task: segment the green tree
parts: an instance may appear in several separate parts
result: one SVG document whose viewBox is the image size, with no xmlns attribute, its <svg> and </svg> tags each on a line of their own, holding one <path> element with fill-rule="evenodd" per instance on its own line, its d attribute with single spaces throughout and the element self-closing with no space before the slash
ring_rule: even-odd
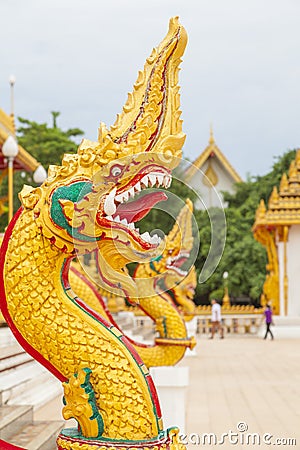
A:
<svg viewBox="0 0 300 450">
<path fill-rule="evenodd" d="M 40 123 L 19 117 L 20 126 L 17 130 L 18 143 L 23 147 L 43 165 L 46 171 L 50 164 L 60 164 L 64 153 L 73 153 L 77 151 L 78 144 L 73 139 L 83 135 L 83 131 L 78 128 L 69 129 L 65 131 L 58 127 L 57 123 L 57 119 L 60 113 L 53 110 L 52 115 L 52 126 L 45 123 Z M 21 171 L 14 174 L 14 211 L 18 210 L 20 203 L 17 194 L 20 192 L 24 184 L 35 185 L 32 175 Z M 3 231 L 7 225 L 7 213 L 0 216 L 0 230 Z M 0 188 L 0 197 L 7 194 L 7 183 L 5 179 Z"/>
<path fill-rule="evenodd" d="M 52 115 L 53 122 L 51 127 L 46 123 L 40 123 L 19 117 L 18 119 L 21 124 L 17 131 L 18 142 L 48 170 L 49 164 L 60 164 L 62 158 L 64 153 L 72 153 L 76 152 L 78 145 L 73 139 L 83 135 L 83 131 L 78 128 L 74 128 L 64 131 L 57 126 L 57 119 L 60 113 L 53 110 Z"/>
</svg>

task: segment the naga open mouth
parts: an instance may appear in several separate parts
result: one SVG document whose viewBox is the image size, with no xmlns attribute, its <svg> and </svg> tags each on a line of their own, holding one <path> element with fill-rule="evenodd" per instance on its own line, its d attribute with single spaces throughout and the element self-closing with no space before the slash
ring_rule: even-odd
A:
<svg viewBox="0 0 300 450">
<path fill-rule="evenodd" d="M 116 186 L 106 197 L 97 215 L 97 220 L 103 225 L 120 230 L 126 231 L 142 248 L 147 249 L 155 248 L 160 245 L 161 239 L 157 234 L 151 235 L 147 232 L 141 234 L 135 224 L 140 220 L 147 215 L 150 210 L 159 202 L 167 200 L 167 195 L 161 191 L 153 192 L 146 194 L 142 193 L 143 190 L 149 188 L 170 187 L 172 179 L 170 173 L 160 167 L 153 166 L 145 168 L 132 179 L 129 183 L 118 190 Z"/>
<path fill-rule="evenodd" d="M 177 256 L 173 257 L 169 257 L 167 260 L 166 268 L 174 271 L 181 276 L 186 276 L 188 272 L 184 270 L 181 269 L 181 267 L 188 259 L 190 255 L 188 252 L 180 252 Z"/>
</svg>

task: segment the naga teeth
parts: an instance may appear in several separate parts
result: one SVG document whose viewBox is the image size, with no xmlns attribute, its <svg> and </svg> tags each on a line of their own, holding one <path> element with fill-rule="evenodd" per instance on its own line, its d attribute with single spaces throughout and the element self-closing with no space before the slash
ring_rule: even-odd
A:
<svg viewBox="0 0 300 450">
<path fill-rule="evenodd" d="M 149 180 L 148 175 L 146 175 L 142 178 L 141 182 L 147 189 L 149 182 Z"/>
<path fill-rule="evenodd" d="M 158 184 L 158 186 L 162 185 L 163 184 L 164 176 L 163 174 L 157 174 L 156 176 Z"/>
<path fill-rule="evenodd" d="M 128 192 L 129 192 L 129 196 L 133 198 L 134 198 L 134 187 L 131 187 Z"/>
<path fill-rule="evenodd" d="M 140 192 L 141 190 L 141 185 L 139 181 L 134 187 L 134 189 L 137 191 L 135 192 Z"/>
<path fill-rule="evenodd" d="M 172 179 L 171 176 L 168 175 L 164 177 L 163 182 L 163 186 L 166 188 L 170 187 Z"/>
<path fill-rule="evenodd" d="M 106 215 L 111 216 L 116 213 L 116 206 L 114 202 L 116 191 L 118 189 L 114 188 L 106 197 L 104 204 L 104 211 Z"/>
<path fill-rule="evenodd" d="M 151 187 L 155 186 L 156 182 L 156 175 L 154 174 L 150 174 L 148 175 L 151 185 Z"/>
<path fill-rule="evenodd" d="M 154 244 L 158 244 L 162 241 L 161 240 L 160 236 L 156 235 L 158 234 L 154 234 L 151 238 L 151 243 Z"/>
<path fill-rule="evenodd" d="M 112 193 L 107 196 L 113 198 L 114 194 L 114 200 L 118 202 L 118 203 L 122 203 L 127 202 L 129 198 L 134 198 L 136 192 L 140 192 L 144 186 L 145 188 L 157 186 L 158 187 L 163 186 L 167 189 L 171 183 L 171 176 L 156 172 L 157 173 L 152 173 L 144 175 L 142 179 L 133 186 L 127 190 L 115 196 L 116 191 L 112 191 Z M 109 203 L 109 198 L 108 201 Z"/>
<path fill-rule="evenodd" d="M 141 237 L 143 240 L 150 243 L 151 236 L 150 235 L 148 232 L 146 232 L 142 234 Z"/>
<path fill-rule="evenodd" d="M 142 234 L 141 237 L 143 240 L 151 244 L 159 244 L 161 242 L 161 238 L 156 234 L 155 234 L 152 236 L 150 236 L 149 232 L 146 232 Z"/>
</svg>

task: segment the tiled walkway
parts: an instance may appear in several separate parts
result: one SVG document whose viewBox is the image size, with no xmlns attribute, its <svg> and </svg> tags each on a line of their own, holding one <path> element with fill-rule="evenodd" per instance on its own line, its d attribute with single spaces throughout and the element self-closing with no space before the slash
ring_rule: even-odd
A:
<svg viewBox="0 0 300 450">
<path fill-rule="evenodd" d="M 265 341 L 257 337 L 239 337 L 235 336 L 221 340 L 217 339 L 211 340 L 204 338 L 198 340 L 197 351 L 197 356 L 184 359 L 180 364 L 190 366 L 190 384 L 187 401 L 187 432 L 197 434 L 190 437 L 203 443 L 202 433 L 215 433 L 220 441 L 222 433 L 237 432 L 238 436 L 231 436 L 231 444 L 226 436 L 226 444 L 206 445 L 201 445 L 197 448 L 216 448 L 229 450 L 275 448 L 295 448 L 300 449 L 300 340 L 287 339 L 283 340 Z M 273 434 L 272 438 L 266 438 L 269 445 L 264 444 L 258 445 L 235 444 L 236 440 L 242 442 L 241 434 L 248 439 L 246 433 L 258 433 L 262 437 L 264 433 Z M 275 445 L 275 438 L 296 438 L 296 445 Z M 248 426 L 247 432 L 238 432 L 237 427 L 240 422 L 244 423 L 239 427 Z M 189 448 L 195 447 L 191 444 Z"/>
<path fill-rule="evenodd" d="M 288 449 L 300 449 L 300 339 L 287 339 L 283 340 L 265 341 L 254 336 L 244 337 L 233 336 L 222 340 L 217 339 L 209 340 L 205 337 L 198 340 L 197 355 L 186 358 L 179 365 L 190 366 L 190 384 L 187 395 L 187 432 L 194 441 L 201 438 L 200 445 L 189 445 L 189 449 L 195 448 L 199 449 L 242 450 L 249 448 L 258 450 L 283 448 Z M 61 399 L 56 399 L 49 405 L 35 416 L 40 419 L 60 419 Z M 203 445 L 203 433 L 214 433 L 219 441 L 222 434 L 231 431 L 238 436 L 232 435 L 231 444 L 226 436 L 224 444 L 207 445 Z M 261 440 L 261 445 L 250 445 L 233 443 L 237 440 L 241 441 L 242 434 L 247 441 L 247 433 L 259 433 Z M 275 445 L 275 438 L 292 438 L 297 440 L 296 445 Z M 237 432 L 237 425 L 240 421 L 248 426 L 247 432 Z M 266 432 L 274 436 L 269 439 L 270 445 L 263 444 L 262 439 Z"/>
</svg>

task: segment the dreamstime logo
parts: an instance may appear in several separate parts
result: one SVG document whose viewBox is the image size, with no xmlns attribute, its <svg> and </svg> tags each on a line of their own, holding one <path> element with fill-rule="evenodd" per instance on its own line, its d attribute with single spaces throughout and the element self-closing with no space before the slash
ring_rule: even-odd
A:
<svg viewBox="0 0 300 450">
<path fill-rule="evenodd" d="M 241 421 L 236 424 L 236 430 L 229 430 L 219 435 L 212 433 L 201 433 L 181 434 L 180 436 L 181 442 L 185 445 L 209 446 L 224 445 L 234 445 L 251 446 L 255 445 L 259 446 L 263 445 L 282 446 L 297 446 L 296 438 L 286 437 L 276 437 L 272 434 L 267 432 L 262 434 L 255 432 L 248 432 L 249 428 L 247 422 Z"/>
<path fill-rule="evenodd" d="M 174 162 L 164 161 L 164 155 L 154 154 L 154 165 L 152 155 L 138 154 L 113 161 L 94 175 L 90 188 L 90 192 L 86 192 L 87 186 L 83 185 L 84 192 L 80 193 L 72 223 L 74 243 L 78 248 L 78 254 L 82 253 L 82 235 L 86 253 L 91 253 L 94 271 L 88 270 L 89 258 L 79 260 L 93 282 L 109 292 L 122 295 L 122 276 L 119 283 L 107 283 L 107 277 L 101 275 L 101 264 L 111 265 L 113 274 L 113 261 L 118 259 L 143 265 L 149 264 L 153 270 L 151 276 L 154 284 L 159 283 L 163 277 L 168 277 L 169 282 L 168 286 L 160 285 L 161 290 L 168 290 L 180 283 L 192 268 L 197 258 L 200 245 L 199 232 L 200 225 L 193 212 L 184 222 L 181 212 L 186 206 L 185 199 L 168 189 L 171 180 L 166 176 L 162 176 L 159 170 L 160 160 L 162 169 L 170 164 L 174 166 Z M 201 209 L 206 212 L 210 225 L 210 247 L 205 261 L 200 270 L 198 282 L 203 283 L 213 274 L 219 263 L 224 250 L 226 237 L 226 220 L 222 201 L 214 186 L 202 171 L 188 161 L 180 160 L 173 175 L 173 182 L 176 186 L 175 192 L 184 191 L 186 197 L 196 198 L 194 210 Z M 154 210 L 159 220 L 163 215 L 165 223 L 173 224 L 169 235 L 154 222 L 152 230 L 139 230 L 138 218 L 144 216 L 143 210 Z M 187 178 L 187 173 L 193 170 L 193 180 L 204 180 L 203 189 L 209 190 L 209 201 L 205 201 L 200 189 L 193 187 Z M 138 242 L 135 235 L 140 235 L 141 240 L 158 246 L 150 251 Z M 135 176 L 140 171 L 144 175 L 135 182 Z M 184 241 L 188 230 L 191 234 L 189 242 Z M 177 247 L 172 255 L 172 239 Z M 155 275 L 158 265 L 160 272 Z M 176 233 L 182 237 L 178 241 Z M 88 230 L 88 239 L 84 236 Z M 86 225 L 93 222 L 93 227 Z M 160 260 L 166 263 L 159 265 Z M 103 217 L 108 219 L 103 222 Z M 105 245 L 110 241 L 111 245 Z"/>
</svg>

